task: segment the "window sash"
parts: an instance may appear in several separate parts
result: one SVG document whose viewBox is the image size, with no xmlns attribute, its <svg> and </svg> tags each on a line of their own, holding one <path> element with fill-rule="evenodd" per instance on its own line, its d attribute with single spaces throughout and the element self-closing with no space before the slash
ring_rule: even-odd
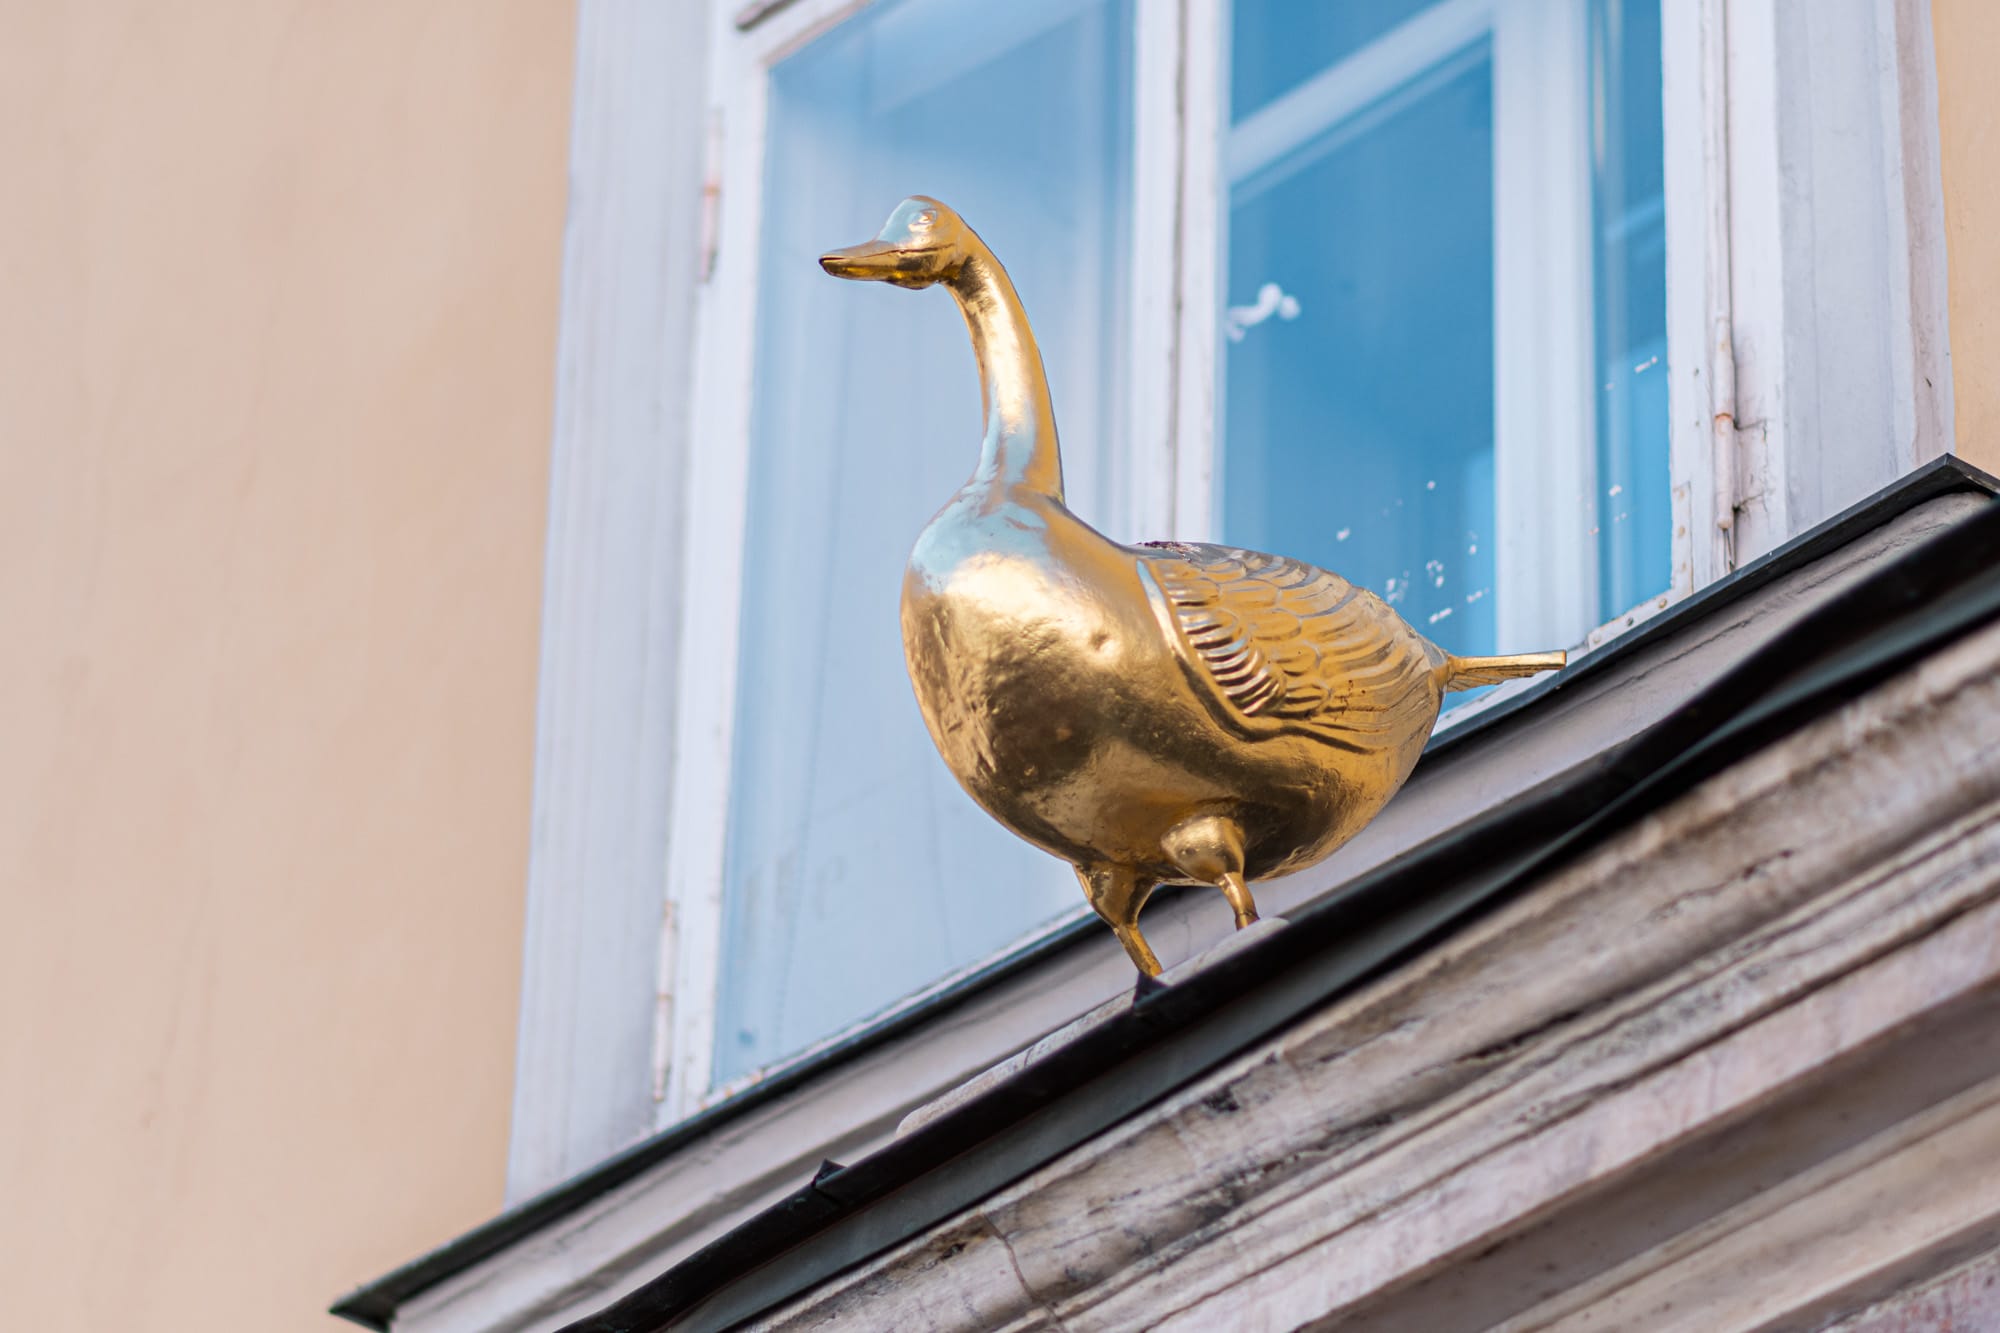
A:
<svg viewBox="0 0 2000 1333">
<path fill-rule="evenodd" d="M 1589 642 L 1688 593 L 1693 580 L 1676 577 L 1664 601 L 1656 594 L 1602 626 L 1598 625 L 1598 553 L 1585 522 L 1548 522 L 1551 495 L 1595 496 L 1591 183 L 1585 111 L 1588 97 L 1587 0 L 1441 0 L 1258 111 L 1225 134 L 1220 173 L 1235 182 L 1482 40 L 1490 41 L 1494 84 L 1495 276 L 1495 447 L 1499 636 L 1502 648 Z M 1672 564 L 1685 571 L 1690 527 L 1677 523 Z M 1227 250 L 1227 195 L 1212 222 L 1216 251 Z M 1670 464 L 1676 489 L 1692 475 L 1693 459 Z M 1215 455 L 1219 445 L 1212 422 L 1206 438 L 1187 442 Z M 1205 508 L 1216 512 L 1219 486 L 1210 480 Z M 1213 463 L 1190 473 L 1213 480 L 1220 472 Z M 1215 4 L 1214 23 L 1226 24 L 1226 5 Z M 1191 237 L 1207 218 L 1187 218 Z"/>
<path fill-rule="evenodd" d="M 780 59 L 864 6 L 865 0 L 797 0 L 739 31 L 730 0 L 711 0 L 710 149 L 704 176 L 704 283 L 698 295 L 695 384 L 687 475 L 687 550 L 702 556 L 687 562 L 680 594 L 681 654 L 676 673 L 677 743 L 655 1021 L 652 1088 L 658 1126 L 673 1124 L 709 1104 L 717 1001 L 745 533 L 757 284 L 756 247 L 761 230 L 762 166 L 770 70 Z"/>
<path fill-rule="evenodd" d="M 698 300 L 693 440 L 706 442 L 689 453 L 687 550 L 700 553 L 681 589 L 682 653 L 677 672 L 678 737 L 653 1058 L 653 1095 L 662 1128 L 846 1037 L 852 1027 L 722 1087 L 712 1087 L 735 714 L 748 478 L 766 123 L 771 72 L 779 62 L 869 6 L 870 0 L 800 0 L 753 15 L 724 0 L 712 0 L 710 64 L 712 151 L 704 190 L 713 210 L 701 263 L 707 277 Z M 854 1027 L 872 1026 L 1076 919 L 1071 914 Z M 1142 109 L 1159 101 L 1159 65 L 1141 65 L 1133 72 Z M 1113 457 L 1105 472 L 1121 490 L 1150 471 L 1128 457 Z M 1128 504 L 1106 524 L 1146 531 L 1150 516 Z M 1135 313 L 1160 294 L 1135 281 L 1131 297 Z M 1146 363 L 1145 337 L 1136 333 L 1133 354 Z M 1140 3 L 1140 16 L 1160 8 Z"/>
<path fill-rule="evenodd" d="M 1714 516 L 1729 509 L 1735 483 L 1715 467 L 1714 385 L 1730 381 L 1725 89 L 1712 71 L 1723 67 L 1722 0 L 1664 3 L 1662 41 L 1668 256 L 1669 467 L 1674 507 L 1671 587 L 1599 624 L 1597 553 L 1584 525 L 1543 522 L 1546 492 L 1594 494 L 1595 440 L 1592 393 L 1591 217 L 1587 143 L 1577 142 L 1588 91 L 1586 0 L 1441 0 L 1278 100 L 1292 105 L 1252 129 L 1275 105 L 1252 114 L 1248 145 L 1234 147 L 1228 122 L 1229 0 L 1183 0 L 1186 19 L 1173 55 L 1186 80 L 1179 203 L 1180 256 L 1135 257 L 1142 266 L 1177 259 L 1180 282 L 1170 530 L 1185 540 L 1213 540 L 1218 532 L 1222 362 L 1218 347 L 1230 180 L 1482 36 L 1493 39 L 1496 156 L 1495 170 L 1496 366 L 1496 580 L 1502 645 L 1564 644 L 1585 653 L 1682 599 L 1730 569 Z M 1494 688 L 1444 714 L 1444 731 L 1535 685 L 1525 679 Z M 1552 42 L 1573 51 L 1553 85 L 1534 55 Z M 1529 353 L 1537 339 L 1567 350 L 1555 357 Z M 1574 445 L 1552 461 L 1545 450 L 1551 437 Z M 1547 580 L 1548 570 L 1572 571 L 1565 581 Z"/>
</svg>

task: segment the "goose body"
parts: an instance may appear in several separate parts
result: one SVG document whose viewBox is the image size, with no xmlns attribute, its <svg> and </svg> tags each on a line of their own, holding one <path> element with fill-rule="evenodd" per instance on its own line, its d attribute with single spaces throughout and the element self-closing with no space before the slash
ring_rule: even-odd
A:
<svg viewBox="0 0 2000 1333">
<path fill-rule="evenodd" d="M 1159 882 L 1212 883 L 1228 897 L 1240 927 L 1257 919 L 1247 882 L 1319 862 L 1371 820 L 1411 773 L 1448 690 L 1560 667 L 1562 653 L 1464 660 L 1435 647 L 1371 592 L 1302 562 L 1210 544 L 1121 545 L 1099 533 L 1065 507 L 1055 424 L 1039 352 L 1011 283 L 984 243 L 944 204 L 917 196 L 900 205 L 876 241 L 823 257 L 828 272 L 915 287 L 947 283 L 965 315 L 979 363 L 988 424 L 977 469 L 917 538 L 904 579 L 900 619 L 909 673 L 930 734 L 947 765 L 972 798 L 1010 830 L 1075 865 L 1087 897 L 1145 973 L 1159 968 L 1137 925 L 1144 899 Z"/>
</svg>

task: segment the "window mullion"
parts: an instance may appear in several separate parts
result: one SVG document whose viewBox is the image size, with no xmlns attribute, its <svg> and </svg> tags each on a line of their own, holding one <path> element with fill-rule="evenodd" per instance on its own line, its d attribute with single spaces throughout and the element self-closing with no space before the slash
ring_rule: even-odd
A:
<svg viewBox="0 0 2000 1333">
<path fill-rule="evenodd" d="M 1782 187 L 1786 174 L 1781 142 L 1783 125 L 1778 12 L 1769 0 L 1724 5 L 1725 77 L 1728 112 L 1727 151 L 1731 353 L 1734 360 L 1732 437 L 1719 443 L 1728 469 L 1732 511 L 1729 528 L 1734 563 L 1743 563 L 1779 545 L 1795 526 L 1787 482 L 1792 390 L 1809 366 L 1789 356 L 1785 289 L 1797 277 L 1789 270 Z"/>
<path fill-rule="evenodd" d="M 1493 50 L 1496 587 L 1499 649 L 1513 651 L 1576 643 L 1596 621 L 1597 571 L 1591 211 L 1586 0 L 1520 0 L 1496 9 Z"/>
<path fill-rule="evenodd" d="M 712 148 L 704 187 L 714 191 L 714 255 L 698 301 L 693 447 L 690 451 L 677 702 L 676 749 L 653 1070 L 658 1126 L 671 1125 L 699 1107 L 710 1082 L 718 989 L 746 510 L 756 291 L 756 240 L 760 215 L 766 66 L 757 53 L 770 34 L 741 35 L 718 13 L 710 60 Z"/>
<path fill-rule="evenodd" d="M 1674 502 L 1673 594 L 1680 597 L 1725 575 L 1734 565 L 1734 524 L 1737 496 L 1735 355 L 1732 341 L 1730 152 L 1724 0 L 1662 5 L 1663 106 L 1670 460 Z"/>
<path fill-rule="evenodd" d="M 1175 378 L 1173 536 L 1183 540 L 1210 540 L 1216 535 L 1220 482 L 1220 437 L 1222 378 L 1218 347 L 1227 220 L 1222 154 L 1228 121 L 1229 0 L 1182 0 L 1182 132 L 1180 189 L 1180 308 Z"/>
<path fill-rule="evenodd" d="M 1135 34 L 1130 278 L 1128 407 L 1124 442 L 1108 471 L 1115 487 L 1104 508 L 1121 540 L 1140 540 L 1174 535 L 1177 442 L 1174 429 L 1179 331 L 1176 316 L 1183 262 L 1179 247 L 1184 128 L 1181 88 L 1182 63 L 1187 59 L 1179 4 L 1136 5 Z"/>
<path fill-rule="evenodd" d="M 1736 558 L 1744 563 L 1950 447 L 1951 417 L 1935 111 L 1927 98 L 1935 76 L 1928 6 L 1881 0 L 1828 0 L 1813 4 L 1728 0 L 1725 19 L 1732 348 L 1735 356 Z"/>
</svg>

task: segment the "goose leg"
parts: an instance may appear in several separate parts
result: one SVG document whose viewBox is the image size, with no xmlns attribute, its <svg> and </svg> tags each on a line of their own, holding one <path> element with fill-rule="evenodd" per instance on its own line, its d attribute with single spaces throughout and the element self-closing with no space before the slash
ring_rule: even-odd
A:
<svg viewBox="0 0 2000 1333">
<path fill-rule="evenodd" d="M 1131 868 L 1106 864 L 1075 867 L 1088 901 L 1099 916 L 1109 924 L 1139 971 L 1149 977 L 1160 976 L 1160 964 L 1138 929 L 1138 913 L 1155 885 L 1142 881 Z"/>
<path fill-rule="evenodd" d="M 1195 881 L 1221 889 L 1233 912 L 1238 930 L 1258 921 L 1256 907 L 1244 877 L 1244 839 L 1240 826 L 1227 816 L 1212 813 L 1194 816 L 1175 826 L 1162 841 L 1163 850 L 1174 865 Z"/>
<path fill-rule="evenodd" d="M 1158 978 L 1162 971 L 1161 965 L 1135 924 L 1127 926 L 1114 925 L 1113 930 L 1138 970 L 1146 976 Z"/>
<path fill-rule="evenodd" d="M 1256 922 L 1259 918 L 1252 896 L 1242 875 L 1233 872 L 1224 876 L 1218 885 L 1234 913 L 1236 928 L 1241 929 Z"/>
</svg>

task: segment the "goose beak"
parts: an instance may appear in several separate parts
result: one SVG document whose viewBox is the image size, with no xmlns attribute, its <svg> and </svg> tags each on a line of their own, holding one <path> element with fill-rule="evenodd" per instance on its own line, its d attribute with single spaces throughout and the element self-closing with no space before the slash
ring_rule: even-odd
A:
<svg viewBox="0 0 2000 1333">
<path fill-rule="evenodd" d="M 895 246 L 878 239 L 858 245 L 828 252 L 819 258 L 823 269 L 832 276 L 860 280 L 888 278 L 899 270 L 901 256 Z"/>
</svg>

